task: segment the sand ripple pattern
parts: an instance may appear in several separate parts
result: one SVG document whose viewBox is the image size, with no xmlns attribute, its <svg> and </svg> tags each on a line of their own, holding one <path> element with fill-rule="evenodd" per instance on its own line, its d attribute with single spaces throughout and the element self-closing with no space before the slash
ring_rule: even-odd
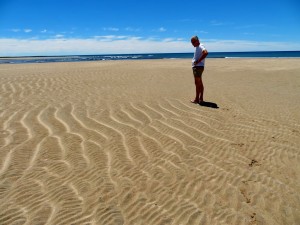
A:
<svg viewBox="0 0 300 225">
<path fill-rule="evenodd" d="M 299 126 L 292 121 L 285 126 L 277 120 L 248 114 L 230 98 L 223 99 L 228 108 L 213 109 L 195 106 L 176 94 L 176 90 L 171 88 L 168 96 L 164 91 L 164 85 L 169 82 L 168 77 L 155 74 L 171 65 L 156 63 L 156 70 L 150 70 L 154 65 L 148 64 L 142 68 L 122 63 L 116 68 L 112 62 L 102 63 L 85 63 L 55 64 L 3 66 L 0 71 L 1 84 L 0 139 L 0 224 L 112 224 L 153 224 L 158 225 L 167 224 L 235 224 L 239 225 L 260 224 L 300 224 L 300 177 Z M 148 69 L 147 82 L 140 74 L 141 69 Z M 180 79 L 180 73 L 189 72 L 182 69 L 172 74 Z"/>
</svg>

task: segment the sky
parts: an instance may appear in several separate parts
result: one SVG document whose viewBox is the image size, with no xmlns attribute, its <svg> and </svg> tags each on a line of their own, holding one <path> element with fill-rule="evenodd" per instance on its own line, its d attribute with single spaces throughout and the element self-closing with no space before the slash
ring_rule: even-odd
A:
<svg viewBox="0 0 300 225">
<path fill-rule="evenodd" d="M 93 54 L 161 53 L 194 52 L 193 47 L 189 41 L 192 36 L 197 35 L 208 51 L 215 52 L 300 50 L 300 0 L 217 0 L 197 1 L 173 0 L 150 0 L 146 1 L 128 0 L 17 0 L 0 0 L 0 56 L 68 55 Z"/>
</svg>

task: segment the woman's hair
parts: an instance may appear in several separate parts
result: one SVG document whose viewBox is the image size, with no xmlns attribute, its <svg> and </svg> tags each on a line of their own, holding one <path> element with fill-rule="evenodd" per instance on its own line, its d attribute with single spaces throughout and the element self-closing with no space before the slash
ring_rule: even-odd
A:
<svg viewBox="0 0 300 225">
<path fill-rule="evenodd" d="M 199 41 L 199 40 L 198 36 L 194 36 L 190 39 L 192 40 L 196 40 Z"/>
</svg>

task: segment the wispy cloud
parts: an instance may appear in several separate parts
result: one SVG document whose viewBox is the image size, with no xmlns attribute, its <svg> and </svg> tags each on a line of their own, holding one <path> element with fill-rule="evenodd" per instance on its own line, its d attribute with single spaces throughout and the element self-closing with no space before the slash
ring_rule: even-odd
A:
<svg viewBox="0 0 300 225">
<path fill-rule="evenodd" d="M 12 30 L 10 31 L 17 33 L 18 32 L 22 32 L 22 31 L 26 33 L 28 33 L 32 32 L 32 29 L 27 29 L 29 28 L 25 29 L 14 28 L 9 30 Z"/>
<path fill-rule="evenodd" d="M 212 20 L 208 23 L 212 26 L 233 26 L 234 24 L 235 23 L 229 22 L 216 20 Z"/>
<path fill-rule="evenodd" d="M 22 29 L 17 29 L 15 28 L 10 30 L 13 32 L 20 32 L 21 30 Z"/>
<path fill-rule="evenodd" d="M 162 27 L 159 28 L 151 30 L 154 32 L 165 32 L 168 30 L 166 28 Z"/>
<path fill-rule="evenodd" d="M 134 32 L 138 32 L 142 30 L 139 28 L 126 27 L 125 30 L 127 31 Z"/>
<path fill-rule="evenodd" d="M 215 20 L 211 20 L 210 23 L 210 25 L 215 26 L 219 26 L 226 25 L 224 24 L 226 23 Z"/>
<path fill-rule="evenodd" d="M 128 36 L 123 38 L 112 35 L 109 36 L 86 39 L 67 39 L 55 38 L 43 40 L 19 39 L 0 39 L 0 55 L 3 56 L 37 55 L 43 55 L 88 54 L 105 54 L 136 53 L 173 52 L 192 51 L 192 48 L 189 42 L 182 41 L 170 40 L 167 42 L 162 40 L 158 41 L 151 40 L 139 37 L 134 37 Z"/>
<path fill-rule="evenodd" d="M 197 20 L 193 19 L 181 19 L 176 21 L 177 22 L 186 22 L 191 23 L 189 22 L 194 22 Z"/>
<path fill-rule="evenodd" d="M 252 32 L 244 32 L 243 35 L 252 36 L 256 34 Z"/>
<path fill-rule="evenodd" d="M 173 38 L 166 38 L 161 41 L 166 42 L 171 42 L 177 40 Z"/>
<path fill-rule="evenodd" d="M 120 35 L 104 35 L 102 36 L 96 36 L 92 37 L 94 38 L 101 41 L 110 41 L 123 40 L 127 40 L 132 38 L 132 36 Z"/>
<path fill-rule="evenodd" d="M 186 39 L 180 38 L 166 38 L 159 41 L 166 42 L 186 42 Z"/>
<path fill-rule="evenodd" d="M 53 37 L 55 38 L 64 38 L 64 35 L 60 34 L 58 34 Z"/>
<path fill-rule="evenodd" d="M 42 33 L 47 33 L 47 30 L 45 29 L 40 32 Z"/>
<path fill-rule="evenodd" d="M 103 30 L 106 31 L 116 31 L 114 32 L 119 31 L 119 28 L 111 27 L 110 27 L 104 27 Z"/>
<path fill-rule="evenodd" d="M 203 30 L 196 30 L 195 33 L 198 34 L 196 33 L 204 34 L 208 34 L 208 32 Z"/>
<path fill-rule="evenodd" d="M 225 51 L 223 52 L 232 51 L 276 51 L 299 50 L 300 48 L 300 42 L 276 42 L 260 41 L 238 40 L 225 40 L 207 39 L 203 39 L 202 41 L 209 50 L 212 51 L 220 52 Z"/>
<path fill-rule="evenodd" d="M 164 27 L 160 27 L 158 30 L 159 32 L 163 32 L 167 31 Z"/>
<path fill-rule="evenodd" d="M 262 28 L 267 26 L 264 24 L 247 24 L 249 25 L 237 26 L 236 25 L 235 29 L 243 29 L 258 28 Z"/>
<path fill-rule="evenodd" d="M 55 55 L 78 54 L 104 54 L 113 53 L 117 54 L 124 53 L 142 53 L 185 52 L 193 52 L 193 48 L 188 40 L 175 38 L 155 39 L 130 36 L 123 36 L 109 35 L 107 36 L 98 36 L 91 38 L 83 39 L 54 37 L 46 40 L 36 39 L 8 39 L 0 38 L 0 52 L 1 56 L 39 55 Z M 296 43 L 288 42 L 264 42 L 241 40 L 225 40 L 203 39 L 202 42 L 210 52 L 229 51 L 257 51 L 288 50 L 300 50 L 300 42 Z"/>
</svg>

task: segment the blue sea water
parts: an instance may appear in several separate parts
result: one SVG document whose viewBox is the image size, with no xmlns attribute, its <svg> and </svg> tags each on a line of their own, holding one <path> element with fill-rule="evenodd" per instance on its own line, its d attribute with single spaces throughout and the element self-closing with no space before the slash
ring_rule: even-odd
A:
<svg viewBox="0 0 300 225">
<path fill-rule="evenodd" d="M 114 60 L 134 60 L 157 59 L 179 59 L 192 58 L 194 53 L 154 53 L 152 54 L 118 54 L 96 55 L 80 55 L 58 56 L 48 56 L 14 57 L 0 57 L 0 64 L 6 64 L 13 63 L 11 64 L 28 63 L 38 63 L 61 62 L 66 62 L 89 61 Z M 207 58 L 300 58 L 300 51 L 261 51 L 259 52 L 210 52 Z"/>
</svg>

